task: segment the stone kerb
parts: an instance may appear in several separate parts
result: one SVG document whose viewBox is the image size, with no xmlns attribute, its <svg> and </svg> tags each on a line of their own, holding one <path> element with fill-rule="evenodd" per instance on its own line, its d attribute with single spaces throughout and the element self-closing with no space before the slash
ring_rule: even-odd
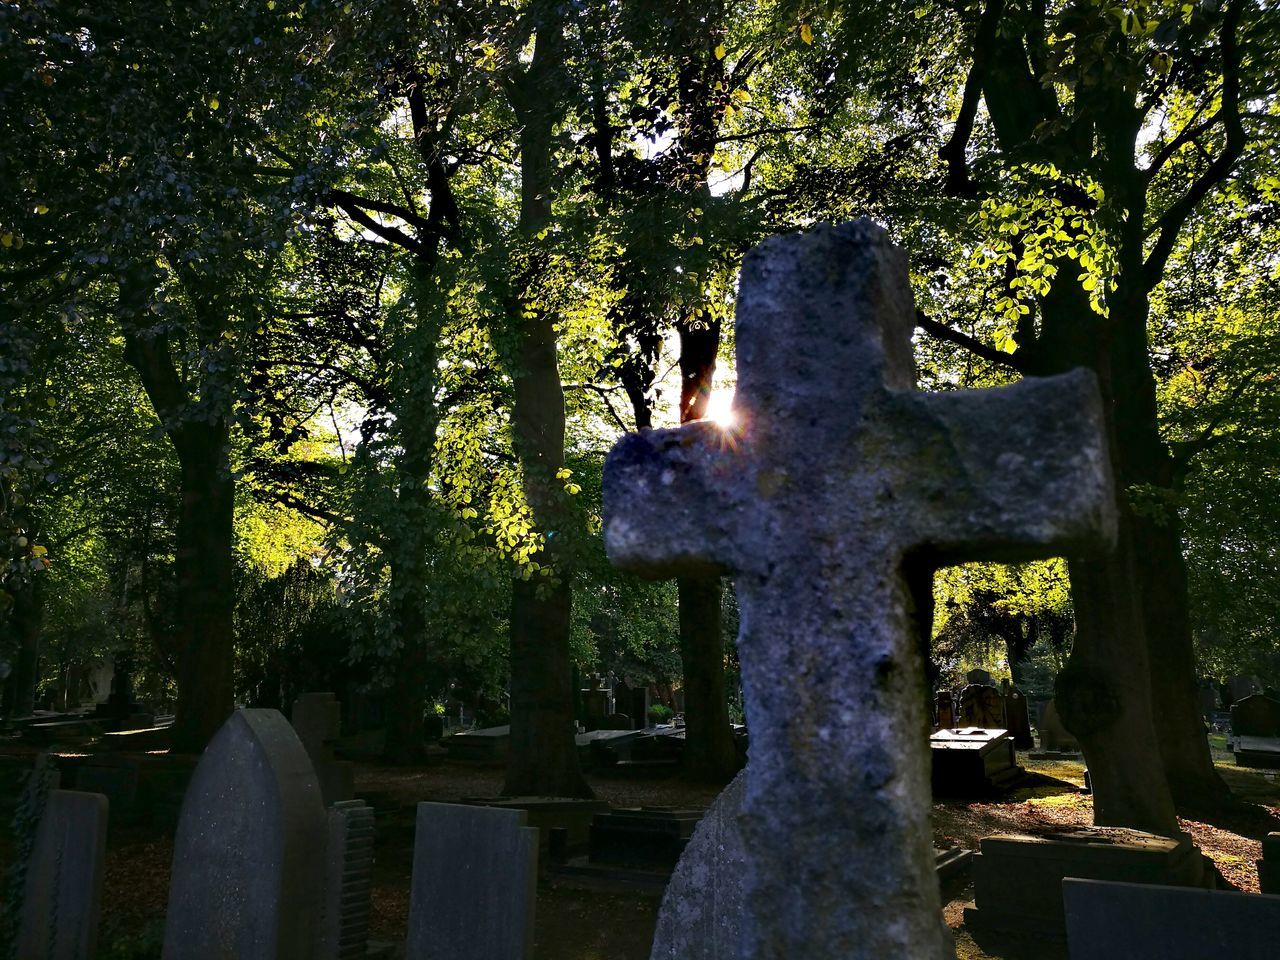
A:
<svg viewBox="0 0 1280 960">
<path fill-rule="evenodd" d="M 315 955 L 325 864 L 327 822 L 316 777 L 304 747 L 285 718 L 276 710 L 246 709 L 235 712 L 206 748 L 185 796 L 176 837 L 162 960 L 311 960 Z"/>
</svg>

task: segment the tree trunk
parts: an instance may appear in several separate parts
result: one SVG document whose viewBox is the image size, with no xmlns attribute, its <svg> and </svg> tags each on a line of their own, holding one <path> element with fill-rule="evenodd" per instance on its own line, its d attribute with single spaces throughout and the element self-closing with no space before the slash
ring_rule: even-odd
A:
<svg viewBox="0 0 1280 960">
<path fill-rule="evenodd" d="M 180 651 L 178 669 L 178 698 L 173 733 L 173 752 L 200 753 L 233 711 L 233 521 L 234 487 L 227 455 L 227 429 L 225 424 L 214 426 L 189 424 L 183 427 L 183 441 L 178 445 L 181 468 L 181 503 L 177 527 L 175 556 L 177 641 Z"/>
<path fill-rule="evenodd" d="M 5 684 L 3 714 L 12 717 L 28 716 L 33 712 L 38 678 L 38 661 L 43 622 L 43 574 L 31 577 L 13 593 L 13 602 L 8 617 L 8 628 L 16 647 L 16 656 L 12 673 Z"/>
<path fill-rule="evenodd" d="M 579 767 L 574 725 L 570 634 L 572 606 L 570 552 L 565 545 L 570 520 L 563 483 L 557 474 L 564 464 L 565 410 L 553 316 L 525 300 L 535 278 L 536 263 L 530 262 L 513 284 L 516 294 L 507 311 L 514 349 L 508 364 L 514 390 L 512 420 L 514 447 L 522 469 L 525 495 L 546 546 L 529 558 L 552 573 L 514 581 L 510 629 L 511 736 L 504 795 L 592 796 Z M 563 24 L 555 4 L 534 3 L 536 38 L 529 66 L 513 75 L 507 91 L 520 124 L 521 198 L 518 232 L 533 261 L 537 236 L 551 223 L 553 130 L 564 101 L 560 88 L 565 81 Z"/>
<path fill-rule="evenodd" d="M 680 646 L 685 695 L 686 742 L 683 758 L 684 773 L 688 778 L 710 782 L 727 782 L 738 770 L 738 760 L 728 713 L 725 685 L 724 653 L 721 626 L 721 582 L 718 578 L 682 578 L 678 580 Z M 715 372 L 720 338 L 719 321 L 695 325 L 687 318 L 678 324 L 681 348 L 681 423 L 691 422 L 705 417 Z"/>
<path fill-rule="evenodd" d="M 683 756 L 683 772 L 690 779 L 709 782 L 727 782 L 738 769 L 738 759 L 728 713 L 725 683 L 724 653 L 721 635 L 721 581 L 717 578 L 680 578 L 678 582 L 680 644 L 685 700 L 686 741 Z"/>
<path fill-rule="evenodd" d="M 1117 375 L 1115 340 L 1136 332 L 1145 338 L 1145 325 L 1138 317 L 1104 321 L 1091 311 L 1079 286 L 1062 282 L 1042 300 L 1043 331 L 1032 352 L 1037 373 L 1056 373 L 1084 365 L 1098 375 L 1116 480 L 1120 526 L 1117 547 L 1109 556 L 1097 559 L 1068 558 L 1077 631 L 1067 665 L 1057 678 L 1054 697 L 1065 727 L 1080 740 L 1089 767 L 1094 794 L 1095 822 L 1100 825 L 1123 826 L 1169 835 L 1178 831 L 1172 798 L 1161 766 L 1152 708 L 1148 654 L 1136 568 L 1134 524 L 1125 493 L 1128 483 L 1122 451 L 1129 434 L 1119 425 L 1123 417 L 1116 395 L 1115 376 L 1128 388 L 1133 372 L 1122 367 L 1130 356 L 1120 355 Z"/>
<path fill-rule="evenodd" d="M 397 502 L 398 530 L 392 532 L 390 557 L 394 628 L 399 644 L 383 757 L 388 762 L 398 764 L 425 763 L 424 723 L 430 655 L 426 617 L 428 593 L 427 545 L 433 521 L 429 483 L 434 464 L 436 436 L 440 415 L 436 394 L 438 380 L 437 363 L 446 307 L 433 288 L 434 258 L 433 253 L 418 260 L 414 274 L 415 324 L 403 333 L 403 380 L 395 383 L 403 453 L 397 465 L 400 475 Z"/>
</svg>

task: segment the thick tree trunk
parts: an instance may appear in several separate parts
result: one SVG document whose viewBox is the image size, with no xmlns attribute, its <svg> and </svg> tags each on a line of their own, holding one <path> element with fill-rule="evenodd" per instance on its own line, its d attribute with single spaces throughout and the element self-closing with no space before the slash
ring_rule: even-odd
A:
<svg viewBox="0 0 1280 960">
<path fill-rule="evenodd" d="M 565 410 L 553 316 L 527 303 L 525 295 L 534 278 L 532 263 L 519 279 L 507 317 L 515 343 L 508 365 L 514 388 L 512 423 L 515 450 L 521 464 L 525 494 L 546 545 L 530 559 L 551 570 L 551 576 L 534 575 L 513 584 L 510 631 L 511 735 L 504 795 L 592 796 L 579 767 L 575 738 L 570 641 L 572 595 L 570 550 L 565 547 L 570 519 L 563 482 L 557 475 L 564 462 Z M 536 3 L 533 12 L 537 31 L 530 66 L 514 75 L 507 91 L 521 125 L 521 205 L 517 231 L 532 252 L 538 234 L 551 222 L 553 130 L 564 101 L 560 87 L 565 82 L 563 25 L 554 3 Z"/>
<path fill-rule="evenodd" d="M 178 699 L 174 727 L 173 751 L 192 753 L 200 752 L 233 711 L 233 522 L 234 488 L 228 460 L 226 426 L 186 425 L 179 455 L 181 466 L 181 503 L 177 527 L 175 559 L 177 636 L 179 651 Z"/>
<path fill-rule="evenodd" d="M 426 761 L 424 718 L 427 680 L 427 654 L 425 613 L 426 595 L 426 573 L 420 538 L 411 537 L 418 548 L 401 546 L 396 551 L 398 555 L 391 565 L 390 587 L 393 600 L 393 628 L 400 645 L 389 695 L 388 722 L 382 755 L 385 762 L 398 765 L 420 764 Z M 401 485 L 401 502 L 406 498 L 405 484 Z"/>
<path fill-rule="evenodd" d="M 680 644 L 684 683 L 686 739 L 683 761 L 684 775 L 691 779 L 709 782 L 727 782 L 738 769 L 738 760 L 728 713 L 725 682 L 724 652 L 721 636 L 721 581 L 717 578 L 683 578 L 678 581 Z"/>
<path fill-rule="evenodd" d="M 39 650 L 43 624 L 43 577 L 38 575 L 27 580 L 13 595 L 13 603 L 8 615 L 8 630 L 11 640 L 16 647 L 16 655 L 12 672 L 5 684 L 3 714 L 12 717 L 29 715 L 33 712 L 38 676 Z"/>
<path fill-rule="evenodd" d="M 1099 376 L 1119 501 L 1120 535 L 1116 549 L 1104 559 L 1068 559 L 1077 631 L 1067 665 L 1057 679 L 1055 697 L 1064 725 L 1081 741 L 1093 784 L 1096 824 L 1124 826 L 1170 835 L 1178 830 L 1172 798 L 1164 778 L 1152 710 L 1148 654 L 1136 568 L 1133 520 L 1125 491 L 1128 485 L 1123 449 L 1128 433 L 1120 428 L 1115 382 L 1115 338 L 1126 336 L 1125 322 L 1145 337 L 1145 323 L 1131 319 L 1106 322 L 1091 311 L 1078 285 L 1059 284 L 1042 300 L 1043 328 L 1032 355 L 1038 373 L 1055 373 L 1085 365 Z M 1121 369 L 1119 376 L 1126 385 L 1133 372 Z"/>
</svg>

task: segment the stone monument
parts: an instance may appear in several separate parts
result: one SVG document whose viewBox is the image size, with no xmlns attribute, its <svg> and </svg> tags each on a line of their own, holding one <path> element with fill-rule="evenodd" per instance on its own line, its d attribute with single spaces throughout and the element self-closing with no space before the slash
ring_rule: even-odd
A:
<svg viewBox="0 0 1280 960">
<path fill-rule="evenodd" d="M 325 868 L 327 822 L 316 777 L 307 753 L 287 720 L 277 710 L 243 709 L 233 713 L 206 748 L 186 794 L 176 834 L 162 960 L 312 960 L 316 952 Z"/>
<path fill-rule="evenodd" d="M 311 761 L 320 785 L 323 802 L 327 808 L 335 803 L 352 800 L 354 792 L 354 766 L 349 762 L 336 760 L 333 745 L 341 733 L 341 705 L 332 692 L 311 692 L 300 695 L 294 703 L 291 713 L 291 722 Z"/>
<path fill-rule="evenodd" d="M 92 960 L 96 952 L 108 819 L 108 799 L 100 794 L 53 789 L 48 793 L 26 870 L 25 885 L 16 956 L 21 960 Z"/>
<path fill-rule="evenodd" d="M 534 915 L 537 883 L 538 829 L 528 827 L 524 810 L 424 802 L 418 804 L 405 960 L 529 960 L 532 956 Z"/>
<path fill-rule="evenodd" d="M 628 436 L 610 452 L 605 475 L 606 546 L 615 564 L 652 577 L 734 574 L 742 616 L 739 646 L 751 744 L 739 820 L 747 850 L 738 956 L 744 960 L 939 957 L 952 953 L 951 938 L 943 926 L 931 845 L 926 703 L 910 584 L 904 571 L 977 558 L 1008 560 L 1082 551 L 1104 542 L 1114 531 L 1113 495 L 1096 383 L 1085 371 L 995 389 L 932 394 L 916 392 L 911 342 L 915 318 L 904 255 L 877 225 L 864 221 L 770 239 L 746 256 L 737 311 L 738 429 L 706 421 Z M 696 929 L 661 922 L 653 956 L 709 957 Z M 676 873 L 719 872 L 713 841 L 693 838 Z M 668 898 L 663 918 L 681 907 Z"/>
</svg>

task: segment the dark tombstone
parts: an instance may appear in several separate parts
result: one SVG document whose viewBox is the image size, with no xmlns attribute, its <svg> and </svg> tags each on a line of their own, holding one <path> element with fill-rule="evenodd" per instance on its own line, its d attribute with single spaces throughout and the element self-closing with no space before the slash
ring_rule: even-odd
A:
<svg viewBox="0 0 1280 960">
<path fill-rule="evenodd" d="M 1181 887 L 1068 878 L 1062 884 L 1070 960 L 1268 960 L 1274 960 L 1280 953 L 1280 897 Z"/>
<path fill-rule="evenodd" d="M 1199 688 L 1199 696 L 1202 715 L 1206 721 L 1211 722 L 1214 716 L 1221 708 L 1220 698 L 1217 690 L 1212 681 L 1201 681 Z"/>
<path fill-rule="evenodd" d="M 352 800 L 354 793 L 354 767 L 350 762 L 336 760 L 333 745 L 341 734 L 341 705 L 332 692 L 311 692 L 300 695 L 294 703 L 291 713 L 291 722 L 309 757 L 320 784 L 323 802 L 327 808 L 337 802 Z"/>
<path fill-rule="evenodd" d="M 175 842 L 162 960 L 312 960 L 317 944 L 316 918 L 321 914 L 326 849 L 327 823 L 319 785 L 305 748 L 284 716 L 273 709 L 244 709 L 234 712 L 205 749 L 184 800 Z"/>
<path fill-rule="evenodd" d="M 847 955 L 934 958 L 954 949 L 941 914 L 932 850 L 920 658 L 904 558 L 923 547 L 937 563 L 1075 553 L 1103 544 L 1114 531 L 1114 501 L 1096 381 L 1082 371 L 991 390 L 916 392 L 911 340 L 916 320 L 904 255 L 877 225 L 864 221 L 770 239 L 747 255 L 740 276 L 736 329 L 739 424 L 729 431 L 710 421 L 629 435 L 609 453 L 604 477 L 605 542 L 614 563 L 646 576 L 734 575 L 741 615 L 738 649 L 752 743 L 743 800 L 746 849 L 742 953 L 747 957 L 827 958 Z M 677 870 L 703 871 L 716 854 L 693 841 Z"/>
<path fill-rule="evenodd" d="M 405 960 L 527 960 L 531 957 L 538 857 L 538 830 L 525 826 L 526 816 L 522 810 L 421 802 L 418 806 Z"/>
<path fill-rule="evenodd" d="M 539 831 L 541 848 L 547 850 L 551 832 L 558 829 L 564 830 L 566 850 L 586 851 L 593 817 L 610 810 L 610 804 L 602 800 L 553 797 L 521 797 L 485 798 L 463 798 L 462 804 L 524 811 L 526 825 Z"/>
<path fill-rule="evenodd" d="M 953 696 L 950 691 L 940 691 L 935 698 L 935 720 L 934 729 L 949 729 L 958 726 L 958 721 Z"/>
<path fill-rule="evenodd" d="M 132 680 L 133 652 L 126 651 L 116 654 L 111 684 L 111 693 L 105 702 L 96 706 L 93 717 L 106 731 L 117 731 L 143 729 L 153 727 L 155 718 L 136 700 Z"/>
<path fill-rule="evenodd" d="M 1022 693 L 1006 681 L 1003 685 L 1003 698 L 1006 727 L 1013 738 L 1016 749 L 1029 750 L 1035 746 L 1032 736 L 1027 701 Z"/>
<path fill-rule="evenodd" d="M 1265 894 L 1280 895 L 1280 832 L 1270 832 L 1262 842 L 1262 858 L 1257 861 L 1257 867 L 1261 892 Z"/>
<path fill-rule="evenodd" d="M 96 952 L 108 819 L 108 800 L 103 795 L 54 789 L 48 793 L 27 864 L 17 943 L 16 960 L 92 960 Z"/>
<path fill-rule="evenodd" d="M 618 680 L 614 686 L 614 708 L 617 713 L 631 718 L 632 729 L 643 729 L 648 723 L 648 712 L 650 705 L 650 693 L 647 686 L 632 687 L 623 680 Z"/>
<path fill-rule="evenodd" d="M 1246 698 L 1262 692 L 1262 685 L 1257 677 L 1249 675 L 1238 675 L 1227 679 L 1226 684 L 1226 689 L 1229 704 L 1233 704 Z"/>
<path fill-rule="evenodd" d="M 645 869 L 673 869 L 705 811 L 661 808 L 640 808 L 636 809 L 617 809 L 593 816 L 590 828 L 590 862 Z"/>
<path fill-rule="evenodd" d="M 336 801 L 328 812 L 327 861 L 317 960 L 365 960 L 368 946 L 375 826 L 373 808 L 362 800 Z"/>
<path fill-rule="evenodd" d="M 629 731 L 634 729 L 634 724 L 631 718 L 627 714 L 617 713 L 608 715 L 601 724 L 600 729 L 612 731 Z"/>
<path fill-rule="evenodd" d="M 584 712 L 586 730 L 590 731 L 602 728 L 606 719 L 611 713 L 612 692 L 603 687 L 603 678 L 596 674 L 589 677 L 590 687 L 579 690 Z"/>
<path fill-rule="evenodd" d="M 932 770 L 932 792 L 935 797 L 983 797 L 1008 791 L 1025 777 L 1025 771 L 1017 765 L 1014 741 L 1007 731 L 1000 729 L 966 728 L 953 728 L 936 731 L 930 738 Z"/>
<path fill-rule="evenodd" d="M 1007 729 L 1004 713 L 1004 701 L 998 688 L 990 684 L 970 684 L 961 690 L 958 726 L 992 729 Z"/>
<path fill-rule="evenodd" d="M 1280 701 L 1258 694 L 1243 699 L 1233 704 L 1231 710 L 1231 732 L 1228 746 L 1234 753 L 1236 762 L 1242 766 L 1261 767 L 1280 767 Z"/>
<path fill-rule="evenodd" d="M 1008 958 L 1038 960 L 1065 955 L 1066 927 L 1061 890 L 1064 877 L 1184 886 L 1198 885 L 1203 875 L 1203 860 L 1186 833 L 1174 839 L 1123 828 L 1080 828 L 1046 836 L 1000 835 L 983 838 L 973 862 L 974 902 L 964 912 L 966 929 L 985 952 Z"/>
<path fill-rule="evenodd" d="M 984 669 L 976 668 L 966 673 L 966 680 L 968 685 L 980 685 L 989 686 L 994 685 L 991 673 Z"/>
<path fill-rule="evenodd" d="M 445 739 L 444 745 L 450 759 L 468 763 L 488 765 L 500 765 L 506 763 L 510 740 L 510 725 L 504 725 L 487 728 L 468 730 L 450 736 Z"/>
<path fill-rule="evenodd" d="M 1074 735 L 1068 731 L 1059 716 L 1053 701 L 1049 701 L 1043 708 L 1039 724 L 1040 745 L 1042 751 L 1057 753 L 1080 753 L 1080 746 Z"/>
</svg>

